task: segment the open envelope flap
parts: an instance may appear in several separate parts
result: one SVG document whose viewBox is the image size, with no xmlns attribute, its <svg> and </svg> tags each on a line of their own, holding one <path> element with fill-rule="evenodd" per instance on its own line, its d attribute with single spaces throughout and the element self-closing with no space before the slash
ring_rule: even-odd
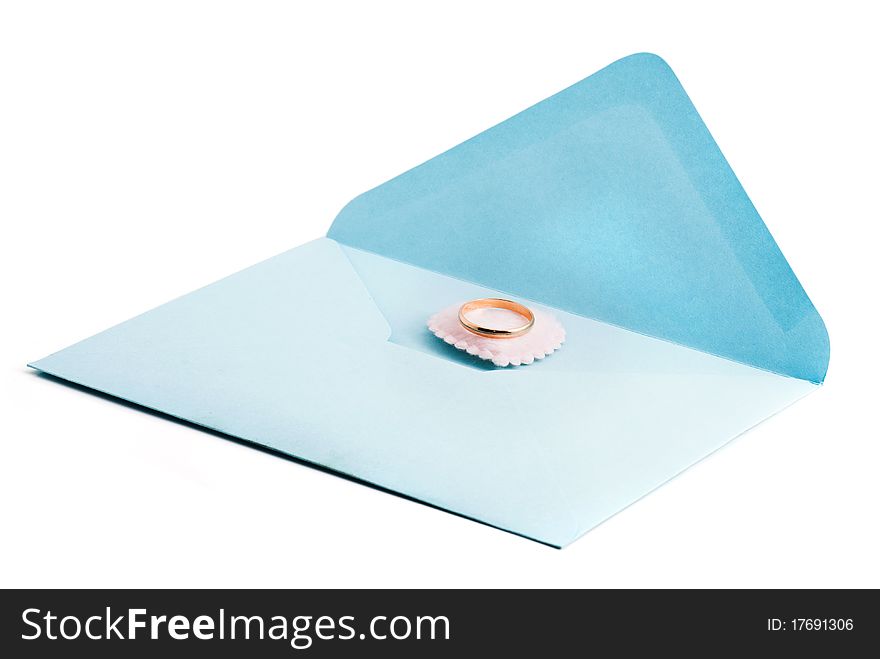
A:
<svg viewBox="0 0 880 659">
<path fill-rule="evenodd" d="M 655 55 L 639 54 L 624 59 L 431 160 L 356 198 L 341 211 L 327 235 L 338 242 L 537 301 L 773 372 L 815 382 L 824 380 L 829 354 L 828 338 L 822 321 L 672 71 Z"/>
</svg>

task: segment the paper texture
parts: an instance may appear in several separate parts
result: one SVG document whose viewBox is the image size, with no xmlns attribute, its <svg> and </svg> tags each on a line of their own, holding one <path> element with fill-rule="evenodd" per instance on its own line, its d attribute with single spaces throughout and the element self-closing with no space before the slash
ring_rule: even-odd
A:
<svg viewBox="0 0 880 659">
<path fill-rule="evenodd" d="M 482 369 L 473 367 L 476 360 L 435 339 L 423 325 L 425 311 L 447 301 L 499 293 L 321 239 L 290 251 L 142 315 L 33 364 L 45 372 L 350 475 L 498 527 L 560 547 L 756 423 L 813 389 L 812 383 L 773 374 L 556 310 L 569 334 L 564 350 L 524 369 Z"/>
<path fill-rule="evenodd" d="M 41 371 L 292 456 L 550 545 L 563 546 L 757 423 L 816 388 L 827 368 L 828 340 L 823 324 L 672 73 L 655 55 L 636 55 L 622 61 L 357 199 L 342 211 L 327 236 L 210 285 L 31 364 Z M 562 350 L 527 367 L 497 369 L 436 339 L 424 325 L 430 314 L 457 302 L 478 297 L 511 297 L 559 317 L 568 335 Z"/>
<path fill-rule="evenodd" d="M 624 59 L 455 148 L 355 199 L 339 214 L 328 235 L 339 242 L 627 328 L 775 372 L 821 383 L 828 363 L 828 340 L 824 325 L 673 73 L 659 57 L 642 53 Z"/>
</svg>

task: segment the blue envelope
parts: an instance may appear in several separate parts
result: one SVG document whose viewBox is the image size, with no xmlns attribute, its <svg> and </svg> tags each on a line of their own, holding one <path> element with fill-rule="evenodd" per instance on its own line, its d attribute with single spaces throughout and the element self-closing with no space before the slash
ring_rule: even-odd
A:
<svg viewBox="0 0 880 659">
<path fill-rule="evenodd" d="M 673 73 L 659 57 L 637 53 L 603 70 L 348 203 L 326 236 L 207 286 L 31 364 L 36 369 L 550 545 L 562 547 L 738 435 L 821 385 L 828 365 L 829 343 L 823 323 Z M 530 366 L 497 368 L 437 340 L 424 325 L 433 312 L 466 299 L 507 296 L 555 314 L 568 331 L 561 350 Z"/>
</svg>

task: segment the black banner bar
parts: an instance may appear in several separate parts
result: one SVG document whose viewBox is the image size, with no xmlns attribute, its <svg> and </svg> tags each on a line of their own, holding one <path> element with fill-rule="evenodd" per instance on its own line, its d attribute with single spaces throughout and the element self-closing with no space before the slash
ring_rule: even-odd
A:
<svg viewBox="0 0 880 659">
<path fill-rule="evenodd" d="M 625 656 L 650 649 L 679 656 L 715 656 L 722 653 L 762 651 L 810 656 L 855 656 L 878 646 L 878 591 L 806 590 L 669 591 L 551 590 L 267 590 L 23 590 L 0 592 L 0 648 L 4 657 L 59 656 L 121 657 L 142 654 L 167 658 L 226 651 L 247 657 L 350 656 L 379 653 L 383 656 L 444 656 L 481 652 L 544 655 L 551 651 L 572 651 L 594 656 Z"/>
</svg>

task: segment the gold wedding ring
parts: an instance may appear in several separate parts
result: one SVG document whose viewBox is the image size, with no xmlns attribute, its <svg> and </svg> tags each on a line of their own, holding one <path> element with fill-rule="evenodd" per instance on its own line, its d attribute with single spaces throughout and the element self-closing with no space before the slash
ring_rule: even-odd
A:
<svg viewBox="0 0 880 659">
<path fill-rule="evenodd" d="M 460 307 L 458 317 L 460 324 L 468 331 L 476 335 L 490 338 L 501 339 L 514 338 L 525 334 L 533 327 L 535 319 L 532 311 L 523 305 L 509 300 L 497 298 L 484 298 L 467 302 Z M 483 308 L 496 308 L 510 310 L 522 316 L 527 322 L 521 326 L 509 329 L 502 329 L 483 327 L 469 320 L 466 316 L 468 312 Z"/>
</svg>

